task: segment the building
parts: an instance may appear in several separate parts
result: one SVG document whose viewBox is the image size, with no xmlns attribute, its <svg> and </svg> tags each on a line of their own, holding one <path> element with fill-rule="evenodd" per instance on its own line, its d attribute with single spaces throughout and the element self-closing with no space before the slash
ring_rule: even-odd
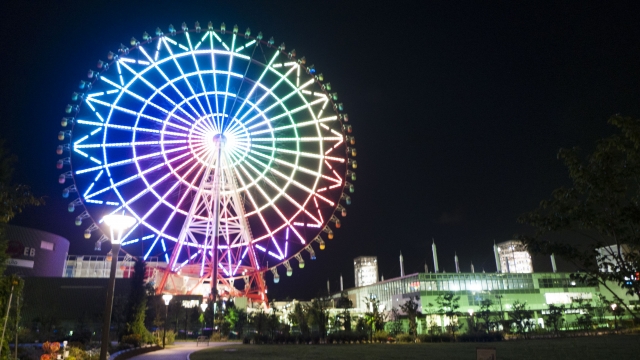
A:
<svg viewBox="0 0 640 360">
<path fill-rule="evenodd" d="M 63 237 L 43 231 L 19 226 L 9 225 L 5 225 L 3 229 L 8 240 L 6 253 L 10 256 L 7 262 L 6 274 L 15 274 L 22 277 L 62 277 L 69 248 L 69 241 Z"/>
<path fill-rule="evenodd" d="M 448 325 L 446 318 L 436 314 L 438 309 L 437 298 L 450 292 L 460 297 L 459 304 L 459 312 L 472 314 L 479 311 L 481 302 L 486 299 L 491 299 L 494 304 L 494 311 L 508 320 L 508 312 L 515 301 L 526 302 L 528 307 L 533 310 L 535 322 L 544 328 L 544 316 L 549 304 L 565 304 L 568 308 L 574 299 L 581 298 L 597 303 L 600 294 L 610 300 L 614 299 L 613 293 L 604 287 L 588 285 L 572 280 L 569 273 L 417 273 L 402 277 L 381 281 L 370 285 L 346 289 L 347 295 L 354 305 L 353 314 L 363 314 L 369 310 L 365 308 L 365 299 L 375 298 L 380 301 L 380 311 L 388 312 L 412 298 L 418 298 L 419 306 L 418 311 L 429 316 L 421 319 L 418 328 L 420 333 L 427 331 L 426 322 L 435 323 L 443 327 Z M 638 300 L 627 295 L 625 290 L 612 283 L 609 287 L 630 306 L 638 305 Z M 336 299 L 341 294 L 334 294 Z M 574 321 L 568 317 L 566 321 Z M 572 310 L 566 310 L 570 314 Z"/>
<path fill-rule="evenodd" d="M 598 255 L 597 256 L 597 262 L 599 269 L 603 272 L 612 272 L 616 271 L 615 267 L 619 267 L 627 262 L 628 255 L 632 253 L 631 247 L 625 243 L 620 245 L 612 245 L 595 249 Z"/>
<path fill-rule="evenodd" d="M 362 256 L 354 259 L 355 283 L 356 287 L 364 286 L 376 283 L 378 278 L 378 270 L 377 257 L 373 256 Z"/>
<path fill-rule="evenodd" d="M 533 268 L 531 256 L 522 241 L 516 240 L 512 240 L 503 242 L 496 245 L 496 259 L 499 264 L 499 268 L 502 273 L 533 273 Z"/>
</svg>

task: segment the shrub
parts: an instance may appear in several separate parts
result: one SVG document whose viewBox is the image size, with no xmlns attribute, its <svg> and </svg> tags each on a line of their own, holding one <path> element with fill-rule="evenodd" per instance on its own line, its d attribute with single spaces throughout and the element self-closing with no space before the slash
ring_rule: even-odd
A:
<svg viewBox="0 0 640 360">
<path fill-rule="evenodd" d="M 226 341 L 229 339 L 225 336 L 222 336 L 220 332 L 214 332 L 211 336 L 210 340 L 213 341 L 218 342 L 222 341 Z"/>
<path fill-rule="evenodd" d="M 390 336 L 388 332 L 384 331 L 377 331 L 373 336 L 373 340 L 375 341 L 386 342 Z"/>
<path fill-rule="evenodd" d="M 174 344 L 176 336 L 176 333 L 172 330 L 168 330 L 164 336 L 165 336 L 165 344 L 171 345 Z"/>
<path fill-rule="evenodd" d="M 139 347 L 142 343 L 142 336 L 139 334 L 131 334 L 129 335 L 124 335 L 122 338 L 122 343 L 129 344 L 133 345 L 135 347 Z"/>
<path fill-rule="evenodd" d="M 481 333 L 463 334 L 458 336 L 458 340 L 462 342 L 489 342 L 500 341 L 504 340 L 504 335 L 500 332 L 493 332 L 488 334 L 486 333 Z"/>
<path fill-rule="evenodd" d="M 451 342 L 452 340 L 451 336 L 447 335 L 432 335 L 422 334 L 417 336 L 418 340 L 422 343 L 431 342 Z"/>
<path fill-rule="evenodd" d="M 414 342 L 415 338 L 411 335 L 407 334 L 400 334 L 396 336 L 396 340 L 400 343 L 409 343 Z"/>
</svg>

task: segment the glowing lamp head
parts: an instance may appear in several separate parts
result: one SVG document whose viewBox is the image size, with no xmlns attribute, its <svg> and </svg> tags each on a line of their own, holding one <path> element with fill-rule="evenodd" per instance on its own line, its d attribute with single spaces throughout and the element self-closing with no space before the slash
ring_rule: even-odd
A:
<svg viewBox="0 0 640 360">
<path fill-rule="evenodd" d="M 299 264 L 299 268 L 302 269 L 305 267 L 305 263 L 304 261 L 300 261 Z"/>
<path fill-rule="evenodd" d="M 333 232 L 329 232 L 328 235 L 328 239 L 332 240 L 334 237 L 334 236 Z"/>
<path fill-rule="evenodd" d="M 274 275 L 274 280 L 273 278 L 274 283 L 277 283 L 275 284 L 279 283 L 280 279 L 279 275 L 275 274 L 277 275 Z"/>
<path fill-rule="evenodd" d="M 326 244 L 325 243 L 321 243 L 319 246 L 320 250 L 324 250 L 326 248 Z"/>
<path fill-rule="evenodd" d="M 287 273 L 286 271 L 287 276 L 291 277 L 293 272 L 292 269 L 287 269 Z"/>
<path fill-rule="evenodd" d="M 165 294 L 161 296 L 166 306 L 168 306 L 173 297 L 173 295 L 169 294 Z"/>
<path fill-rule="evenodd" d="M 203 312 L 205 312 L 208 306 L 208 304 L 203 302 L 203 303 L 200 304 L 200 306 Z"/>
<path fill-rule="evenodd" d="M 469 316 L 473 316 L 474 312 L 474 310 L 472 309 L 468 309 Z"/>
<path fill-rule="evenodd" d="M 134 225 L 136 221 L 133 217 L 125 215 L 115 214 L 107 215 L 102 219 L 109 228 L 110 228 L 112 232 L 112 236 L 111 240 L 112 244 L 119 244 L 122 240 L 121 238 L 122 232 L 130 228 Z M 117 231 L 117 235 L 113 237 L 113 230 Z"/>
<path fill-rule="evenodd" d="M 107 215 L 102 218 L 105 224 L 114 230 L 124 230 L 128 229 L 134 225 L 136 220 L 131 216 L 116 214 L 110 214 L 112 215 Z"/>
<path fill-rule="evenodd" d="M 614 311 L 615 311 L 617 307 L 617 304 L 613 303 L 610 305 L 610 306 L 613 312 Z"/>
</svg>

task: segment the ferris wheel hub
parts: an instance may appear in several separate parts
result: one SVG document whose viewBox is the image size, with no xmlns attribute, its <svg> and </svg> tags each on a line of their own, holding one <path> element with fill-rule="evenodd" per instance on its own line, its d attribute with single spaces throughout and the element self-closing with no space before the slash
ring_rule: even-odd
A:
<svg viewBox="0 0 640 360">
<path fill-rule="evenodd" d="M 215 144 L 219 144 L 223 146 L 224 146 L 227 140 L 225 135 L 221 134 L 215 134 L 213 137 L 213 141 Z"/>
</svg>

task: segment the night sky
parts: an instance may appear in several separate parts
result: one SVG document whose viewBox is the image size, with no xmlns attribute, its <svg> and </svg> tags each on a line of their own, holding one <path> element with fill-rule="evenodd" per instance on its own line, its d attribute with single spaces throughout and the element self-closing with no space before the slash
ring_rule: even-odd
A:
<svg viewBox="0 0 640 360">
<path fill-rule="evenodd" d="M 71 254 L 94 254 L 94 240 L 85 240 L 72 215 L 66 211 L 67 199 L 62 199 L 55 166 L 59 121 L 73 89 L 95 62 L 134 36 L 173 24 L 214 21 L 259 31 L 303 55 L 329 80 L 345 104 L 357 141 L 358 181 L 349 214 L 325 251 L 316 250 L 318 259 L 274 285 L 268 275 L 269 295 L 276 298 L 308 298 L 326 289 L 327 277 L 335 290 L 342 272 L 346 288 L 354 285 L 352 258 L 363 255 L 377 255 L 381 275 L 388 279 L 399 275 L 398 254 L 403 251 L 406 273 L 423 271 L 425 258 L 432 269 L 430 244 L 433 236 L 438 246 L 440 268 L 453 273 L 455 251 L 465 272 L 472 260 L 477 271 L 495 271 L 492 244 L 532 230 L 516 223 L 517 216 L 533 208 L 555 188 L 568 183 L 567 173 L 556 157 L 559 148 L 578 146 L 589 151 L 596 140 L 614 132 L 605 120 L 614 113 L 640 117 L 640 2 L 615 2 L 534 2 L 488 1 L 404 2 L 400 1 L 184 2 L 158 0 L 142 5 L 137 1 L 104 1 L 5 1 L 0 5 L 2 138 L 19 158 L 16 180 L 32 185 L 34 192 L 46 198 L 47 206 L 31 209 L 18 216 L 13 223 L 56 233 L 71 240 Z M 534 269 L 547 272 L 552 267 L 546 258 L 535 258 Z M 561 262 L 560 270 L 572 270 Z"/>
</svg>

